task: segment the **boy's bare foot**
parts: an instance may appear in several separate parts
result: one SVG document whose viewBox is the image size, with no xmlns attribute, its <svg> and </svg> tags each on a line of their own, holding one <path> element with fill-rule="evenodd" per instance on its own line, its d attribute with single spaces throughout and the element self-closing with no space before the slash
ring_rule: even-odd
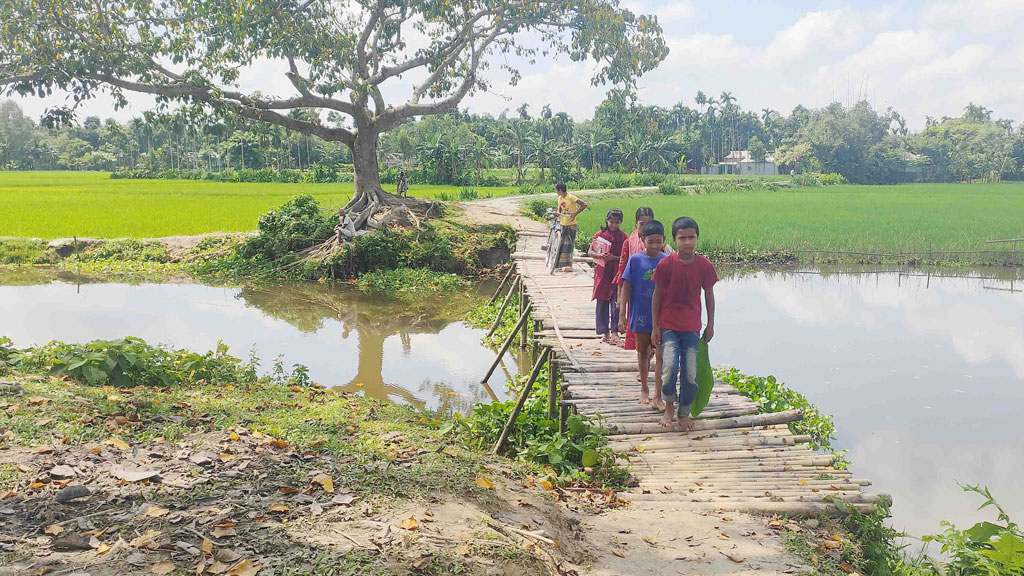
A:
<svg viewBox="0 0 1024 576">
<path fill-rule="evenodd" d="M 678 424 L 681 430 L 685 432 L 692 431 L 694 423 L 691 417 L 687 415 L 687 416 L 678 419 Z"/>
<path fill-rule="evenodd" d="M 661 412 L 665 410 L 665 403 L 661 400 L 659 396 L 657 396 L 652 399 L 651 404 L 652 408 L 656 411 Z"/>
<path fill-rule="evenodd" d="M 646 384 L 641 384 L 641 394 L 639 404 L 647 404 L 650 400 L 649 389 Z"/>
<path fill-rule="evenodd" d="M 673 423 L 673 419 L 674 413 L 673 407 L 671 403 L 666 403 L 666 407 L 662 417 L 658 422 L 659 426 L 666 427 L 671 427 Z"/>
<path fill-rule="evenodd" d="M 570 266 L 571 267 L 564 267 L 560 269 L 563 272 L 572 272 L 573 270 L 574 269 Z"/>
</svg>

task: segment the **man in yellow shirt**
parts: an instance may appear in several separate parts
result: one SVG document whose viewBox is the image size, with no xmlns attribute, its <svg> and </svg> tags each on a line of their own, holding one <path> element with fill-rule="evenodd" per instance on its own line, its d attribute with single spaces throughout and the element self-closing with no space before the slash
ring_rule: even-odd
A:
<svg viewBox="0 0 1024 576">
<path fill-rule="evenodd" d="M 576 196 L 568 193 L 565 183 L 558 182 L 556 186 L 558 212 L 560 216 L 560 222 L 562 233 L 556 265 L 564 271 L 572 271 L 573 255 L 577 229 L 576 217 L 587 208 L 587 204 Z"/>
</svg>

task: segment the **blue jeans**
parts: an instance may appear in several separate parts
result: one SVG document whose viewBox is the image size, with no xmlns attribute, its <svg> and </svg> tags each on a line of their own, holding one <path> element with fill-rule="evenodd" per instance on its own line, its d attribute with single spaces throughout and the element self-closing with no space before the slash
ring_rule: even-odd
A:
<svg viewBox="0 0 1024 576">
<path fill-rule="evenodd" d="M 680 332 L 664 328 L 661 332 L 662 376 L 663 385 L 662 392 L 662 398 L 667 403 L 678 402 L 677 412 L 681 417 L 689 414 L 691 405 L 696 396 L 697 390 L 696 376 L 697 370 L 697 359 L 700 332 Z M 677 395 L 677 381 L 678 383 L 678 398 Z"/>
</svg>

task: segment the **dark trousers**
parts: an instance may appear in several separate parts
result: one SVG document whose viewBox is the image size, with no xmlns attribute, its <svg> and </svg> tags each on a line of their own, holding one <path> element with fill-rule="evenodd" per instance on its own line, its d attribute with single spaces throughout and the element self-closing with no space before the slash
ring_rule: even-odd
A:
<svg viewBox="0 0 1024 576">
<path fill-rule="evenodd" d="M 597 334 L 605 334 L 611 332 L 617 332 L 619 316 L 619 308 L 617 304 L 617 294 L 613 294 L 610 300 L 596 299 L 596 330 Z"/>
</svg>

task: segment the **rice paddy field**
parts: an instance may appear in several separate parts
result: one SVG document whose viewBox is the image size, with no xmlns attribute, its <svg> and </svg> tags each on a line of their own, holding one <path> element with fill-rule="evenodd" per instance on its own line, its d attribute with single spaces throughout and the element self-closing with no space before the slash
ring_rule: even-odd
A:
<svg viewBox="0 0 1024 576">
<path fill-rule="evenodd" d="M 104 238 L 129 237 L 153 237 L 254 230 L 261 214 L 300 194 L 311 194 L 323 205 L 334 209 L 352 196 L 353 183 L 310 184 L 306 183 L 228 183 L 182 180 L 117 180 L 98 172 L 0 172 L 0 236 L 54 238 L 74 236 Z M 438 199 L 442 194 L 457 196 L 461 187 L 410 185 L 410 196 Z M 475 188 L 481 196 L 511 194 L 514 188 Z"/>
<path fill-rule="evenodd" d="M 1009 249 L 1009 244 L 985 244 L 986 240 L 1024 238 L 1024 181 L 990 184 L 911 184 L 887 186 L 848 185 L 786 189 L 778 191 L 750 190 L 700 196 L 607 197 L 593 202 L 580 219 L 580 234 L 589 238 L 601 225 L 609 208 L 621 208 L 625 214 L 624 230 L 632 232 L 636 207 L 651 206 L 657 218 L 669 229 L 674 217 L 692 216 L 700 226 L 699 250 L 734 250 L 739 247 L 766 250 L 788 250 L 811 249 L 885 253 Z"/>
</svg>

